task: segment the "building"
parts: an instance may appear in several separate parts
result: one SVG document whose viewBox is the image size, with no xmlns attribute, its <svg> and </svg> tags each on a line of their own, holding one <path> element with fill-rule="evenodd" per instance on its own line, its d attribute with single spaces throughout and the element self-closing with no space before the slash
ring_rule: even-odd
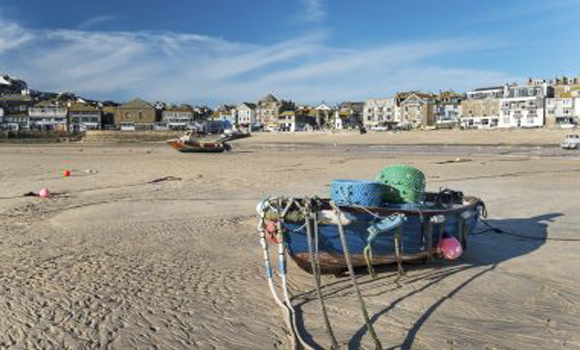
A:
<svg viewBox="0 0 580 350">
<path fill-rule="evenodd" d="M 138 98 L 127 102 L 117 107 L 117 110 L 115 114 L 115 125 L 123 131 L 142 130 L 153 130 L 155 122 L 157 121 L 157 110 L 152 105 L 141 99 Z"/>
<path fill-rule="evenodd" d="M 434 102 L 433 95 L 419 92 L 405 92 L 403 93 L 398 93 L 395 97 L 395 99 L 399 108 L 397 122 L 402 125 L 411 125 L 413 128 L 435 126 L 435 119 L 433 106 Z"/>
<path fill-rule="evenodd" d="M 273 94 L 269 94 L 257 102 L 256 107 L 256 118 L 259 125 L 265 129 L 275 130 L 278 125 L 278 116 L 281 112 L 286 111 L 295 110 L 295 107 L 293 103 L 289 101 L 279 100 L 272 95 Z"/>
<path fill-rule="evenodd" d="M 247 102 L 243 102 L 236 107 L 238 126 L 245 128 L 251 128 L 255 123 L 256 125 L 257 119 L 256 104 Z"/>
<path fill-rule="evenodd" d="M 34 130 L 51 131 L 67 131 L 68 129 L 67 125 L 68 115 L 68 111 L 66 107 L 59 105 L 59 103 L 53 100 L 39 102 L 32 107 L 28 107 L 29 128 Z"/>
<path fill-rule="evenodd" d="M 362 124 L 363 115 L 365 103 L 363 102 L 342 102 L 334 112 L 333 117 L 333 128 L 338 130 L 345 129 L 351 129 L 360 128 Z"/>
<path fill-rule="evenodd" d="M 576 125 L 580 122 L 580 97 L 572 98 L 563 98 L 547 98 L 545 102 L 545 121 L 547 127 L 558 127 Z"/>
<path fill-rule="evenodd" d="M 280 113 L 278 117 L 278 124 L 275 130 L 282 131 L 291 132 L 302 131 L 306 131 L 313 130 L 316 124 L 316 118 L 310 114 L 308 110 L 294 110 L 292 111 L 285 111 Z"/>
<path fill-rule="evenodd" d="M 162 116 L 161 121 L 167 125 L 168 129 L 175 130 L 185 130 L 191 127 L 194 123 L 194 112 L 193 107 L 186 105 L 182 105 L 180 106 L 174 106 L 168 107 L 162 111 Z"/>
<path fill-rule="evenodd" d="M 492 98 L 503 98 L 504 88 L 503 86 L 494 86 L 496 87 L 491 87 L 479 88 L 472 91 L 467 92 L 466 95 L 467 99 L 476 99 L 478 100 Z"/>
<path fill-rule="evenodd" d="M 533 83 L 529 85 L 520 86 L 516 84 L 505 85 L 503 96 L 500 100 L 500 117 L 498 126 L 506 128 L 513 127 L 522 127 L 526 128 L 543 127 L 545 118 L 544 113 L 545 98 L 553 97 L 553 88 L 549 86 L 545 81 L 541 83 Z"/>
<path fill-rule="evenodd" d="M 465 99 L 465 95 L 453 92 L 454 91 L 444 91 L 434 96 L 433 113 L 435 120 L 435 125 L 438 129 L 445 128 L 454 128 L 459 126 L 462 114 L 461 101 Z"/>
<path fill-rule="evenodd" d="M 27 94 L 11 94 L 9 95 L 0 95 L 0 106 L 4 109 L 5 113 L 28 113 L 28 109 L 34 105 L 34 100 L 31 95 Z"/>
<path fill-rule="evenodd" d="M 477 99 L 466 99 L 461 102 L 461 108 L 460 127 L 468 129 L 486 129 L 498 127 L 500 115 L 500 98 L 479 98 Z"/>
<path fill-rule="evenodd" d="M 71 103 L 68 108 L 69 122 L 69 130 L 74 132 L 90 130 L 97 130 L 101 129 L 102 117 L 102 113 L 100 107 L 82 103 Z"/>
<path fill-rule="evenodd" d="M 578 94 L 580 90 L 580 76 L 569 78 L 564 76 L 560 78 L 556 78 L 546 81 L 548 85 L 553 87 L 554 91 L 554 98 L 561 98 L 580 97 Z M 530 83 L 534 79 L 529 79 L 528 84 Z"/>
<path fill-rule="evenodd" d="M 257 102 L 256 115 L 257 121 L 263 128 L 267 129 L 276 128 L 278 120 L 278 116 L 281 111 L 280 102 L 271 94 L 269 94 Z"/>
<path fill-rule="evenodd" d="M 378 126 L 383 126 L 394 127 L 398 122 L 398 110 L 395 98 L 375 98 L 367 100 L 364 104 L 362 122 L 365 127 L 370 128 Z"/>
<path fill-rule="evenodd" d="M 329 106 L 323 102 L 313 109 L 316 114 L 316 122 L 318 129 L 328 129 L 333 128 L 333 117 L 332 119 L 333 113 L 333 108 Z"/>
</svg>

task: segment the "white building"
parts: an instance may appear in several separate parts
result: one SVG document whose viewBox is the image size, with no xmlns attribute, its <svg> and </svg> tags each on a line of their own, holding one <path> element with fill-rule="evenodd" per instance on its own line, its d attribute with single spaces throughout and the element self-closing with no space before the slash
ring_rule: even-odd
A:
<svg viewBox="0 0 580 350">
<path fill-rule="evenodd" d="M 249 127 L 252 125 L 256 124 L 257 120 L 256 115 L 257 115 L 256 108 L 256 104 L 252 103 L 244 102 L 240 104 L 236 107 L 238 122 L 240 126 L 245 127 Z"/>
<path fill-rule="evenodd" d="M 459 125 L 462 114 L 462 109 L 460 103 L 436 104 L 433 106 L 434 110 L 435 121 L 437 128 L 441 128 L 454 127 Z"/>
<path fill-rule="evenodd" d="M 557 127 L 573 125 L 577 125 L 580 120 L 580 98 L 547 98 L 545 107 L 546 111 L 545 115 L 546 121 L 546 125 L 552 127 Z"/>
<path fill-rule="evenodd" d="M 68 112 L 67 108 L 59 106 L 48 101 L 46 102 L 41 102 L 28 109 L 28 112 L 30 128 L 50 131 L 53 130 L 58 130 L 62 131 L 67 130 L 67 118 Z"/>
<path fill-rule="evenodd" d="M 544 125 L 544 102 L 545 97 L 551 97 L 551 92 L 546 83 L 523 86 L 518 86 L 517 84 L 505 85 L 504 88 L 503 97 L 500 101 L 500 110 L 499 127 L 522 127 L 526 128 L 541 127 Z"/>
<path fill-rule="evenodd" d="M 177 130 L 185 130 L 194 123 L 194 117 L 193 108 L 186 106 L 180 107 L 173 107 L 163 110 L 162 115 L 162 121 L 168 129 Z M 163 126 L 158 123 L 157 127 L 158 129 Z"/>
<path fill-rule="evenodd" d="M 466 93 L 468 99 L 475 99 L 498 98 L 502 98 L 504 93 L 504 87 L 502 86 L 495 86 L 497 87 L 492 87 L 480 88 L 470 91 Z"/>
<path fill-rule="evenodd" d="M 375 99 L 370 99 L 365 102 L 363 112 L 363 125 L 368 128 L 376 126 L 380 126 L 389 124 L 393 125 L 399 121 L 396 100 L 393 98 L 379 98 Z"/>
</svg>

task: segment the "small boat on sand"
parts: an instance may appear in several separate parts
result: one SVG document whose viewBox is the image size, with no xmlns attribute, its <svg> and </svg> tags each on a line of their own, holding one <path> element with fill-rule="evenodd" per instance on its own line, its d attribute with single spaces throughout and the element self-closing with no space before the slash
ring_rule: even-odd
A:
<svg viewBox="0 0 580 350">
<path fill-rule="evenodd" d="M 231 150 L 231 146 L 226 142 L 228 140 L 220 139 L 210 140 L 208 139 L 204 140 L 200 138 L 196 138 L 191 131 L 179 138 L 167 141 L 173 149 L 175 149 L 183 153 L 220 153 Z"/>
<path fill-rule="evenodd" d="M 316 226 L 317 236 L 317 253 L 321 273 L 336 273 L 347 269 L 347 264 L 339 230 L 343 228 L 353 267 L 367 267 L 385 264 L 412 261 L 423 261 L 439 255 L 440 241 L 445 238 L 455 237 L 466 248 L 468 235 L 475 229 L 478 217 L 484 209 L 484 204 L 479 198 L 466 196 L 441 204 L 438 193 L 425 193 L 425 200 L 421 205 L 395 204 L 382 207 L 367 207 L 343 205 L 333 208 L 329 199 L 296 199 L 270 200 L 262 203 L 257 210 L 264 215 L 267 237 L 271 243 L 285 243 L 289 256 L 302 268 L 311 273 L 311 258 L 309 244 Z M 314 218 L 307 223 L 305 208 L 309 208 Z M 281 221 L 282 232 L 278 232 L 277 224 Z M 281 215 L 285 210 L 286 216 Z"/>
</svg>

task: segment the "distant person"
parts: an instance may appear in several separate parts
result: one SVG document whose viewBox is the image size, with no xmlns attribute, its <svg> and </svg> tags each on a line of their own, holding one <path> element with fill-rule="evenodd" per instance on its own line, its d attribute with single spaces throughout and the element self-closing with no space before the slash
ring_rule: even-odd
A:
<svg viewBox="0 0 580 350">
<path fill-rule="evenodd" d="M 361 125 L 360 127 L 359 125 L 359 130 L 360 134 L 366 134 L 366 132 L 367 132 L 365 127 Z"/>
</svg>

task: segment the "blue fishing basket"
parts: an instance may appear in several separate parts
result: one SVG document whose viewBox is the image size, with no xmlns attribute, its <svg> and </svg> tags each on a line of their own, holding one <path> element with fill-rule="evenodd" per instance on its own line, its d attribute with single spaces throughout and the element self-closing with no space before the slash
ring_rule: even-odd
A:
<svg viewBox="0 0 580 350">
<path fill-rule="evenodd" d="M 378 182 L 367 180 L 356 180 L 334 179 L 331 184 L 331 199 L 339 205 L 356 205 L 368 207 L 377 207 L 382 205 L 385 195 L 389 190 L 389 186 Z"/>
</svg>

